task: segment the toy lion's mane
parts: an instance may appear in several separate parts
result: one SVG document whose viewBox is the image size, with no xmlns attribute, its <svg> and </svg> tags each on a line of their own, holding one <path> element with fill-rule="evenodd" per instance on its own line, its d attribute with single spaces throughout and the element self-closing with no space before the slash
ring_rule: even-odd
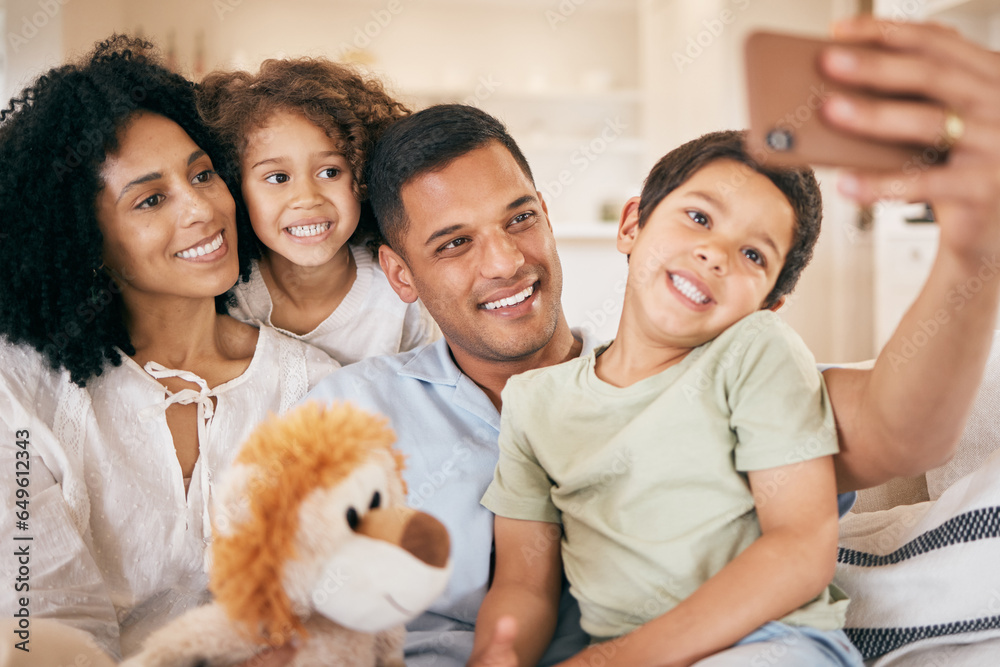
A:
<svg viewBox="0 0 1000 667">
<path fill-rule="evenodd" d="M 254 634 L 273 645 L 283 645 L 293 633 L 303 633 L 302 624 L 293 612 L 291 602 L 283 588 L 284 564 L 295 557 L 300 505 L 315 489 L 335 486 L 361 464 L 371 459 L 373 450 L 385 449 L 393 458 L 397 472 L 402 470 L 403 456 L 391 447 L 396 437 L 384 418 L 371 415 L 345 403 L 324 407 L 316 403 L 308 403 L 277 419 L 272 417 L 257 427 L 236 458 L 235 465 L 254 466 L 254 473 L 243 490 L 248 509 L 246 516 L 222 536 L 217 530 L 212 549 L 213 560 L 210 589 L 231 618 L 243 620 Z"/>
</svg>

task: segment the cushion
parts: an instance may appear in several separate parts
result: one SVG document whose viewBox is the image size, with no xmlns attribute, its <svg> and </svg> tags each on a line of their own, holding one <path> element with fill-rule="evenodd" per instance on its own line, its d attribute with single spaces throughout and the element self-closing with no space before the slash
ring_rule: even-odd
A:
<svg viewBox="0 0 1000 667">
<path fill-rule="evenodd" d="M 919 658 L 901 660 L 902 656 L 944 646 L 959 656 L 963 646 L 1000 637 L 1000 509 L 1000 450 L 987 459 L 977 471 L 954 483 L 936 500 L 874 512 L 848 514 L 841 522 L 836 582 L 851 597 L 845 631 L 867 659 L 879 658 L 875 665 L 923 665 Z M 956 661 L 944 664 L 976 664 Z"/>
</svg>

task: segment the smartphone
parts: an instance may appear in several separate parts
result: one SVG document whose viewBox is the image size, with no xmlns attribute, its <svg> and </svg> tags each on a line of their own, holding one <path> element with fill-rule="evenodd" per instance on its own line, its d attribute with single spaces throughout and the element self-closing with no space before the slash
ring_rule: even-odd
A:
<svg viewBox="0 0 1000 667">
<path fill-rule="evenodd" d="M 814 165 L 892 171 L 922 168 L 946 159 L 946 152 L 930 146 L 917 146 L 886 143 L 841 132 L 826 124 L 820 116 L 819 107 L 834 91 L 880 97 L 873 92 L 850 89 L 825 77 L 818 66 L 821 49 L 835 42 L 825 40 L 772 32 L 754 32 L 747 39 L 745 45 L 746 79 L 750 121 L 747 142 L 750 154 L 763 163 L 784 166 Z"/>
</svg>

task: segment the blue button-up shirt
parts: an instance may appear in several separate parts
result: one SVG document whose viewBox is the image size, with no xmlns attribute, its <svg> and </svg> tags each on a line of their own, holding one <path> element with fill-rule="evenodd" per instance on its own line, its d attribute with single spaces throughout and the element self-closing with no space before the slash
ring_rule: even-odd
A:
<svg viewBox="0 0 1000 667">
<path fill-rule="evenodd" d="M 409 624 L 406 645 L 407 665 L 425 667 L 464 666 L 471 652 L 476 615 L 488 588 L 493 540 L 493 515 L 479 503 L 492 479 L 499 454 L 498 441 L 501 416 L 486 394 L 455 363 L 444 338 L 434 343 L 397 355 L 370 358 L 348 366 L 324 378 L 304 400 L 349 401 L 366 410 L 386 415 L 397 436 L 397 447 L 406 457 L 404 476 L 408 489 L 408 503 L 442 521 L 451 536 L 452 577 L 445 591 L 426 613 Z M 574 600 L 564 591 L 557 639 L 541 664 L 551 664 L 567 658 L 587 644 L 587 638 L 579 628 L 579 613 Z M 583 340 L 583 353 L 588 353 L 599 342 L 582 332 L 574 333 Z"/>
</svg>

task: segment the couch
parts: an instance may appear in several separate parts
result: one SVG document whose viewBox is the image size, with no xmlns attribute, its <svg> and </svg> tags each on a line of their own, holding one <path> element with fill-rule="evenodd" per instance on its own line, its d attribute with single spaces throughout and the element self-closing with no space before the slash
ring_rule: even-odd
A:
<svg viewBox="0 0 1000 667">
<path fill-rule="evenodd" d="M 854 508 L 841 522 L 840 553 L 836 581 L 852 597 L 847 626 L 848 634 L 871 659 L 866 664 L 881 667 L 991 667 L 1000 664 L 1000 331 L 995 336 L 984 378 L 954 457 L 946 464 L 917 477 L 893 480 L 881 486 L 859 492 Z"/>
</svg>

